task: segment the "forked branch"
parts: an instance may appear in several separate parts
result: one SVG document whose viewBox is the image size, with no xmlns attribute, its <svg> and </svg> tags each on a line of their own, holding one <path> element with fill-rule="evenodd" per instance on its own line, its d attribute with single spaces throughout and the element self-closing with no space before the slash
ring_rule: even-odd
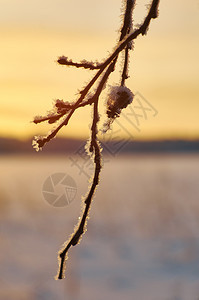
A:
<svg viewBox="0 0 199 300">
<path fill-rule="evenodd" d="M 135 4 L 135 0 L 126 0 L 126 5 L 124 15 L 124 19 L 118 44 L 112 54 L 102 63 L 95 63 L 84 60 L 79 63 L 76 63 L 64 56 L 59 57 L 58 62 L 59 64 L 79 68 L 94 70 L 98 70 L 97 72 L 86 86 L 85 88 L 80 91 L 79 97 L 75 102 L 71 102 L 60 100 L 59 99 L 55 101 L 54 110 L 46 116 L 36 116 L 33 122 L 36 124 L 46 121 L 51 124 L 52 123 L 61 122 L 45 137 L 36 137 L 32 144 L 37 150 L 42 149 L 45 144 L 55 137 L 62 127 L 67 125 L 74 112 L 79 108 L 89 105 L 92 105 L 93 109 L 93 120 L 91 130 L 91 136 L 89 150 L 91 152 L 94 162 L 95 169 L 91 185 L 87 196 L 85 197 L 84 206 L 80 220 L 69 240 L 64 244 L 63 248 L 59 253 L 60 263 L 57 278 L 61 280 L 64 276 L 64 267 L 69 248 L 78 244 L 85 230 L 88 216 L 94 193 L 99 182 L 99 177 L 101 169 L 101 151 L 99 142 L 97 138 L 98 129 L 97 124 L 99 120 L 98 104 L 101 93 L 108 80 L 110 75 L 115 69 L 115 67 L 119 54 L 124 51 L 124 58 L 123 67 L 120 85 L 112 87 L 108 96 L 107 103 L 107 122 L 104 131 L 105 133 L 110 127 L 115 118 L 119 117 L 122 110 L 133 101 L 134 94 L 125 86 L 125 82 L 128 77 L 129 51 L 132 50 L 132 42 L 141 34 L 146 34 L 150 24 L 151 19 L 157 18 L 158 12 L 159 0 L 153 0 L 151 4 L 147 15 L 142 25 L 138 29 L 133 30 L 132 14 Z M 91 90 L 97 81 L 97 86 L 93 92 Z"/>
</svg>

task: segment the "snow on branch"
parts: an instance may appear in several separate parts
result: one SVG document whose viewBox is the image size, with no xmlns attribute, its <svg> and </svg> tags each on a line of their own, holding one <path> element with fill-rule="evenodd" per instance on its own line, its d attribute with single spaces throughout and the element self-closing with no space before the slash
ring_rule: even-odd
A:
<svg viewBox="0 0 199 300">
<path fill-rule="evenodd" d="M 81 68 L 93 70 L 98 69 L 100 69 L 101 64 L 87 61 L 86 60 L 82 60 L 80 63 L 76 63 L 74 62 L 70 59 L 67 58 L 69 57 L 62 56 L 60 57 L 59 57 L 57 61 L 60 65 L 73 66 L 77 68 Z"/>
<path fill-rule="evenodd" d="M 122 110 L 133 102 L 134 94 L 126 85 L 126 81 L 128 78 L 129 54 L 133 49 L 133 41 L 140 35 L 145 35 L 148 31 L 151 20 L 158 17 L 159 0 L 153 0 L 150 5 L 144 21 L 137 29 L 133 30 L 133 11 L 135 4 L 135 0 L 125 0 L 125 10 L 123 16 L 123 25 L 121 29 L 119 41 L 114 50 L 103 63 L 95 63 L 83 60 L 79 63 L 76 63 L 64 56 L 59 57 L 58 64 L 93 70 L 98 70 L 86 86 L 79 92 L 79 96 L 77 100 L 73 102 L 64 101 L 59 99 L 54 102 L 53 110 L 44 117 L 40 116 L 35 117 L 33 121 L 36 124 L 46 121 L 50 124 L 55 123 L 58 125 L 46 136 L 36 136 L 33 142 L 33 146 L 37 151 L 42 149 L 44 145 L 51 141 L 63 127 L 67 125 L 74 112 L 79 108 L 91 105 L 93 110 L 93 119 L 91 129 L 90 145 L 88 146 L 88 150 L 92 155 L 95 168 L 90 188 L 84 200 L 84 207 L 79 222 L 75 228 L 73 233 L 67 242 L 64 243 L 63 247 L 59 253 L 59 267 L 57 276 L 58 280 L 64 278 L 65 264 L 68 252 L 71 247 L 77 245 L 85 232 L 90 208 L 94 193 L 98 185 L 101 168 L 101 148 L 97 136 L 99 118 L 98 105 L 102 91 L 105 87 L 111 74 L 115 69 L 119 54 L 125 52 L 120 83 L 109 90 L 106 103 L 106 114 L 107 120 L 104 126 L 104 132 L 110 130 L 110 126 L 120 115 Z"/>
</svg>

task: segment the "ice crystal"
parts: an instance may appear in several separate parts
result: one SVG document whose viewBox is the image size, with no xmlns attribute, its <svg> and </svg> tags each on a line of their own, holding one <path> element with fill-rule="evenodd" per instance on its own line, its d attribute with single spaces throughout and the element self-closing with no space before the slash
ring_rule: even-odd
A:
<svg viewBox="0 0 199 300">
<path fill-rule="evenodd" d="M 121 112 L 122 109 L 127 107 L 130 103 L 132 103 L 134 95 L 131 91 L 131 90 L 124 86 L 112 86 L 108 95 L 107 104 L 107 111 L 106 111 L 108 118 L 113 119 L 119 116 Z"/>
</svg>

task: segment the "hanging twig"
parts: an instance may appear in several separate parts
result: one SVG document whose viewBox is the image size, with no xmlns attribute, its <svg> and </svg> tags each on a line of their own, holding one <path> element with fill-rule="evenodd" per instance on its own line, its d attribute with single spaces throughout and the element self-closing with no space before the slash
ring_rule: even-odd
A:
<svg viewBox="0 0 199 300">
<path fill-rule="evenodd" d="M 110 75 L 115 70 L 115 66 L 119 55 L 124 50 L 124 60 L 120 86 L 112 87 L 108 96 L 107 103 L 107 114 L 108 120 L 106 124 L 105 132 L 109 129 L 111 124 L 115 118 L 119 116 L 122 110 L 133 101 L 133 93 L 125 86 L 125 82 L 128 77 L 129 52 L 132 48 L 133 41 L 141 34 L 146 34 L 151 20 L 157 18 L 158 12 L 159 0 L 153 0 L 150 7 L 147 15 L 142 25 L 133 32 L 132 25 L 132 14 L 135 4 L 135 0 L 126 0 L 126 4 L 124 16 L 124 20 L 118 45 L 116 47 L 112 54 L 102 63 L 95 63 L 86 61 L 86 60 L 76 63 L 64 56 L 58 58 L 58 63 L 62 65 L 70 66 L 87 69 L 94 70 L 98 69 L 98 71 L 82 91 L 80 91 L 80 95 L 76 102 L 71 103 L 60 100 L 55 100 L 54 111 L 43 117 L 39 116 L 35 117 L 33 122 L 36 124 L 46 121 L 49 123 L 54 123 L 60 120 L 60 124 L 45 137 L 36 137 L 32 144 L 37 150 L 42 149 L 45 144 L 55 137 L 62 127 L 67 125 L 74 112 L 79 108 L 89 105 L 93 105 L 93 120 L 91 130 L 91 136 L 89 150 L 92 154 L 94 161 L 95 169 L 91 186 L 87 196 L 85 198 L 83 211 L 79 222 L 69 240 L 64 244 L 63 248 L 59 253 L 60 263 L 57 278 L 61 280 L 64 276 L 64 267 L 67 256 L 67 253 L 71 246 L 78 244 L 86 228 L 86 224 L 90 208 L 94 193 L 99 182 L 99 177 L 101 169 L 101 151 L 99 142 L 97 139 L 97 124 L 99 120 L 98 104 L 101 93 Z M 94 92 L 89 94 L 90 90 L 98 80 L 97 86 Z"/>
</svg>

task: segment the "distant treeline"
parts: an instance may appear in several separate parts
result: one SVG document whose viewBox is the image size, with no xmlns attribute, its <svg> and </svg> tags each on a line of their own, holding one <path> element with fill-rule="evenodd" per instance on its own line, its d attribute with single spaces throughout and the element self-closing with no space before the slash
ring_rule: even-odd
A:
<svg viewBox="0 0 199 300">
<path fill-rule="evenodd" d="M 101 142 L 104 153 L 115 155 L 121 153 L 171 153 L 180 152 L 184 153 L 189 152 L 199 152 L 199 140 L 161 140 L 149 141 L 136 141 L 118 140 L 116 141 L 103 141 Z M 72 153 L 74 154 L 83 153 L 86 142 L 83 140 L 64 138 L 56 138 L 47 145 L 42 152 L 43 154 L 48 153 Z M 32 144 L 31 140 L 21 141 L 21 140 L 5 138 L 0 138 L 0 154 L 14 154 L 21 153 L 34 154 L 36 153 L 31 144 Z"/>
</svg>

